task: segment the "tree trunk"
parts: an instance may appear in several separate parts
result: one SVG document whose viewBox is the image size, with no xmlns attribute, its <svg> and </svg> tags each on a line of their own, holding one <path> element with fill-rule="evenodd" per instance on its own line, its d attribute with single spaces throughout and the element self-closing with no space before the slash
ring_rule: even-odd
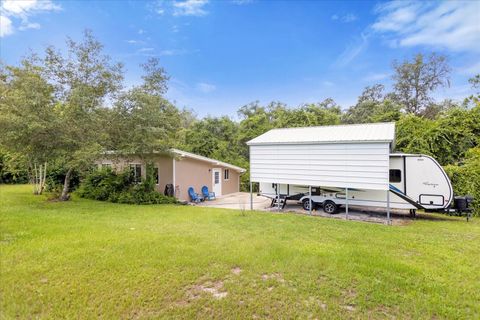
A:
<svg viewBox="0 0 480 320">
<path fill-rule="evenodd" d="M 34 186 L 34 194 L 36 195 L 40 194 L 38 192 L 38 175 L 37 166 L 35 162 L 34 164 L 34 169 L 33 167 L 34 172 L 34 176 L 33 180 Z"/>
<path fill-rule="evenodd" d="M 69 168 L 65 176 L 64 184 L 61 196 L 60 195 L 60 200 L 62 201 L 66 201 L 70 199 L 69 191 L 69 187 L 71 175 L 73 170 L 71 169 L 73 168 Z"/>
<path fill-rule="evenodd" d="M 36 194 L 40 195 L 42 194 L 43 172 L 43 166 L 41 163 L 39 166 L 39 171 L 38 188 L 38 193 Z"/>
<path fill-rule="evenodd" d="M 47 164 L 47 162 L 45 162 L 43 166 L 43 173 L 42 180 L 40 186 L 40 194 L 42 194 L 45 188 L 46 180 Z"/>
</svg>

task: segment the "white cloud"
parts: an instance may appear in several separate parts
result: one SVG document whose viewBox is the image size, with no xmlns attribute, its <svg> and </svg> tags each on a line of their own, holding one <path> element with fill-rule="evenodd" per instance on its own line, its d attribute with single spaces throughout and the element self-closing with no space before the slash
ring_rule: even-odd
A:
<svg viewBox="0 0 480 320">
<path fill-rule="evenodd" d="M 164 15 L 166 12 L 166 7 L 165 5 L 167 2 L 163 0 L 158 0 L 156 1 L 151 1 L 147 2 L 147 9 L 154 13 L 158 14 L 159 15 Z"/>
<path fill-rule="evenodd" d="M 137 51 L 140 52 L 149 52 L 154 51 L 154 48 L 146 47 L 142 48 L 141 48 Z"/>
<path fill-rule="evenodd" d="M 35 11 L 57 11 L 61 9 L 60 5 L 55 4 L 50 0 L 3 0 L 2 3 L 2 9 L 8 13 L 15 15 L 28 15 Z"/>
<path fill-rule="evenodd" d="M 147 5 L 147 9 L 156 14 L 162 16 L 166 14 L 176 16 L 204 16 L 208 14 L 204 7 L 208 4 L 209 0 L 176 0 L 170 1 L 162 0 L 158 0 L 153 2 L 149 2 Z M 179 30 L 174 27 L 173 32 L 177 32 Z M 242 2 L 242 0 L 238 0 Z"/>
<path fill-rule="evenodd" d="M 203 93 L 208 93 L 212 92 L 216 90 L 216 86 L 212 84 L 201 82 L 196 84 L 196 89 L 202 92 Z"/>
<path fill-rule="evenodd" d="M 164 50 L 160 51 L 159 55 L 162 56 L 170 56 L 181 55 L 187 53 L 187 51 L 186 50 L 178 49 L 166 49 L 168 50 Z"/>
<path fill-rule="evenodd" d="M 459 67 L 457 71 L 461 74 L 472 76 L 476 74 L 480 74 L 480 61 L 477 61 L 477 62 L 471 65 L 465 66 L 460 68 Z"/>
<path fill-rule="evenodd" d="M 370 82 L 378 81 L 383 80 L 389 77 L 389 74 L 385 73 L 371 73 L 369 74 L 363 78 L 363 81 Z"/>
<path fill-rule="evenodd" d="M 356 20 L 357 20 L 357 16 L 351 13 L 349 13 L 342 17 L 342 21 L 346 23 L 352 22 Z"/>
<path fill-rule="evenodd" d="M 35 29 L 40 29 L 41 27 L 39 23 L 26 23 L 28 24 L 21 25 L 19 28 L 19 30 L 24 31 L 22 30 Z"/>
<path fill-rule="evenodd" d="M 208 12 L 203 8 L 208 2 L 208 0 L 187 0 L 183 1 L 177 1 L 173 2 L 174 11 L 173 14 L 175 16 L 203 16 L 207 14 Z"/>
<path fill-rule="evenodd" d="M 184 49 L 170 49 L 160 50 L 160 51 L 152 47 L 141 47 L 130 53 L 123 54 L 122 56 L 124 57 L 139 56 L 152 57 L 171 56 L 175 56 L 182 55 L 194 52 L 196 51 L 188 51 Z"/>
<path fill-rule="evenodd" d="M 253 2 L 253 0 L 231 0 L 231 3 L 238 5 L 244 5 L 249 4 Z"/>
<path fill-rule="evenodd" d="M 355 14 L 351 13 L 348 13 L 342 16 L 335 14 L 331 16 L 331 20 L 336 21 L 340 21 L 344 23 L 349 23 L 354 21 L 358 19 L 358 18 Z"/>
<path fill-rule="evenodd" d="M 11 20 L 7 17 L 2 15 L 0 15 L 0 37 L 8 36 L 9 35 L 13 33 L 13 29 Z"/>
<path fill-rule="evenodd" d="M 126 40 L 127 43 L 132 44 L 145 44 L 145 41 L 140 40 L 130 39 L 131 40 Z"/>
<path fill-rule="evenodd" d="M 60 11 L 61 7 L 50 0 L 5 0 L 1 2 L 0 13 L 0 28 L 1 26 L 0 37 L 4 37 L 13 33 L 15 29 L 12 19 L 16 20 L 20 20 L 19 30 L 36 29 L 40 29 L 40 24 L 29 21 L 30 17 L 43 12 Z"/>
<path fill-rule="evenodd" d="M 391 38 L 390 40 L 393 44 L 406 47 L 422 45 L 441 48 L 456 51 L 467 51 L 480 52 L 480 26 L 479 22 L 480 12 L 480 2 L 476 1 L 448 1 L 444 2 L 391 2 L 378 6 L 375 11 L 378 15 L 377 21 L 372 25 L 372 29 L 377 32 L 385 34 Z"/>
<path fill-rule="evenodd" d="M 334 83 L 330 81 L 326 80 L 324 82 L 323 80 L 321 84 L 324 86 L 329 87 L 335 86 L 334 85 Z"/>
<path fill-rule="evenodd" d="M 353 60 L 362 52 L 367 48 L 370 35 L 371 34 L 365 33 L 361 33 L 360 37 L 358 38 L 344 50 L 337 60 L 336 59 L 335 65 L 338 66 L 342 67 L 347 65 Z"/>
</svg>

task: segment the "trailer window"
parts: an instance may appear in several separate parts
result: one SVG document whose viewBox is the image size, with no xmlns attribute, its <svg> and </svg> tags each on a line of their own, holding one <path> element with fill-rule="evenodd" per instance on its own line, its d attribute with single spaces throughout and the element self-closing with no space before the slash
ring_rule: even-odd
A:
<svg viewBox="0 0 480 320">
<path fill-rule="evenodd" d="M 389 174 L 389 181 L 394 183 L 401 182 L 401 170 L 397 169 L 390 169 Z"/>
</svg>

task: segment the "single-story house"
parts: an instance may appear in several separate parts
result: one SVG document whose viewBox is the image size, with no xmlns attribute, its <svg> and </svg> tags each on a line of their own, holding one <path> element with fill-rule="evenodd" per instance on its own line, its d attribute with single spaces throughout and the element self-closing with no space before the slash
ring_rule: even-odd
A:
<svg viewBox="0 0 480 320">
<path fill-rule="evenodd" d="M 156 188 L 158 192 L 164 193 L 166 186 L 170 184 L 174 186 L 174 194 L 177 199 L 189 201 L 188 188 L 193 187 L 196 193 L 201 193 L 202 186 L 207 186 L 209 190 L 215 192 L 216 196 L 220 196 L 240 191 L 240 175 L 247 170 L 234 165 L 188 152 L 176 149 L 170 149 L 169 152 L 158 153 L 144 157 L 133 155 L 119 157 L 107 154 L 95 162 L 100 167 L 110 167 L 114 170 L 123 170 L 126 168 L 130 168 L 138 179 L 145 178 L 146 174 L 146 167 L 147 163 L 153 164 L 156 181 Z"/>
</svg>

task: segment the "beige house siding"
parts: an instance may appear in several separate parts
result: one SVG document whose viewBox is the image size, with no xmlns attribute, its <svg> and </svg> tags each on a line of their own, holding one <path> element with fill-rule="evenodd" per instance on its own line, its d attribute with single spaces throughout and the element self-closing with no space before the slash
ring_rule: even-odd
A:
<svg viewBox="0 0 480 320">
<path fill-rule="evenodd" d="M 226 168 L 222 168 L 222 193 L 223 195 L 232 193 L 240 191 L 239 190 L 239 183 L 240 175 L 237 171 L 230 169 Z M 227 180 L 224 179 L 225 175 L 225 170 L 229 170 L 229 179 Z"/>
<path fill-rule="evenodd" d="M 184 158 L 182 159 L 176 159 L 175 169 L 176 175 L 175 179 L 176 189 L 176 197 L 180 200 L 190 200 L 188 194 L 188 188 L 193 187 L 196 193 L 201 193 L 201 189 L 205 184 L 211 192 L 212 188 L 212 165 L 206 162 L 188 158 Z"/>
<path fill-rule="evenodd" d="M 221 173 L 222 195 L 238 192 L 239 188 L 240 173 L 234 169 L 228 168 L 208 162 L 187 157 L 175 158 L 175 161 L 170 155 L 157 155 L 146 161 L 139 157 L 134 155 L 123 158 L 119 158 L 105 157 L 96 161 L 96 163 L 99 167 L 103 164 L 110 164 L 115 171 L 122 171 L 128 168 L 130 164 L 141 164 L 142 168 L 142 177 L 145 178 L 146 174 L 146 163 L 151 161 L 159 170 L 159 184 L 155 187 L 158 192 L 163 193 L 167 184 L 175 184 L 175 194 L 178 199 L 189 201 L 188 188 L 193 187 L 196 193 L 201 193 L 202 186 L 207 186 L 210 192 L 212 189 L 213 176 L 212 169 L 217 168 L 221 169 Z M 225 181 L 225 169 L 229 169 L 229 179 Z M 176 174 L 174 178 L 174 169 Z"/>
<path fill-rule="evenodd" d="M 100 168 L 102 164 L 110 164 L 112 167 L 112 169 L 118 172 L 121 172 L 129 167 L 130 164 L 141 164 L 142 170 L 142 177 L 144 178 L 146 177 L 145 166 L 144 160 L 137 156 L 129 156 L 125 158 L 112 158 L 108 157 L 100 159 L 95 162 Z"/>
<path fill-rule="evenodd" d="M 166 184 L 173 184 L 173 165 L 172 158 L 166 155 L 158 155 L 147 161 L 153 163 L 153 165 L 159 169 L 159 183 L 156 187 L 156 190 L 161 193 L 163 193 L 165 189 Z M 115 171 L 120 172 L 128 168 L 130 164 L 141 164 L 142 177 L 145 178 L 146 176 L 146 161 L 137 156 L 129 156 L 125 158 L 105 158 L 97 160 L 96 163 L 99 167 L 103 164 L 110 164 Z"/>
<path fill-rule="evenodd" d="M 171 157 L 167 156 L 159 156 L 155 158 L 154 162 L 159 169 L 159 184 L 156 188 L 158 192 L 163 193 L 165 190 L 165 186 L 168 184 L 173 184 L 173 160 Z"/>
</svg>

